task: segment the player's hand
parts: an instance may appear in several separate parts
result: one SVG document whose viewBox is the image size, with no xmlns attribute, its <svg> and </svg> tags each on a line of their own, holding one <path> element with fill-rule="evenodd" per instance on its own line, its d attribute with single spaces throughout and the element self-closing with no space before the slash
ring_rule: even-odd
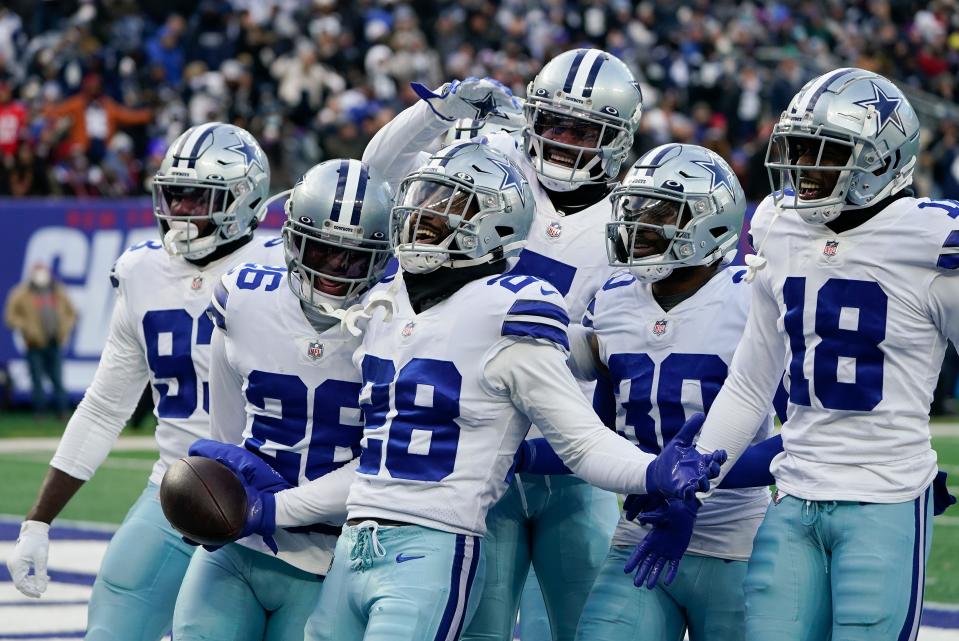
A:
<svg viewBox="0 0 959 641">
<path fill-rule="evenodd" d="M 462 81 L 454 80 L 443 85 L 434 91 L 417 82 L 411 83 L 411 87 L 420 98 L 426 101 L 436 116 L 442 120 L 451 123 L 461 118 L 468 118 L 483 120 L 492 115 L 499 118 L 508 119 L 507 112 L 521 109 L 521 103 L 512 94 L 511 90 L 497 80 L 487 77 L 483 78 L 469 77 Z"/>
<path fill-rule="evenodd" d="M 20 592 L 29 597 L 38 598 L 44 593 L 48 585 L 47 565 L 49 544 L 49 524 L 40 521 L 26 520 L 21 525 L 20 533 L 15 546 L 10 556 L 7 560 L 7 566 L 15 586 Z M 29 574 L 32 567 L 33 573 Z"/>
<path fill-rule="evenodd" d="M 195 442 L 189 449 L 189 454 L 213 459 L 225 465 L 237 476 L 246 491 L 247 499 L 247 512 L 245 524 L 238 538 L 243 538 L 256 534 L 260 535 L 268 547 L 276 554 L 278 550 L 273 535 L 276 529 L 275 519 L 276 511 L 274 493 L 293 487 L 268 464 L 255 454 L 240 446 L 227 444 L 207 439 L 202 439 Z"/>
<path fill-rule="evenodd" d="M 625 519 L 630 521 L 634 520 L 640 513 L 652 511 L 661 507 L 665 507 L 666 503 L 665 499 L 657 495 L 641 494 L 630 494 L 625 499 L 623 505 Z"/>
<path fill-rule="evenodd" d="M 624 572 L 628 574 L 636 570 L 633 582 L 638 588 L 644 585 L 649 589 L 653 589 L 665 569 L 663 584 L 668 586 L 675 579 L 680 561 L 689 544 L 700 503 L 695 497 L 689 500 L 671 499 L 650 510 L 639 514 L 639 524 L 652 525 L 652 529 L 635 549 L 624 567 Z"/>
<path fill-rule="evenodd" d="M 719 450 L 706 454 L 699 453 L 693 445 L 693 439 L 702 427 L 705 417 L 702 413 L 692 416 L 672 440 L 665 444 L 660 454 L 648 465 L 646 473 L 646 494 L 654 495 L 658 494 L 663 497 L 690 499 L 699 491 L 706 492 L 709 488 L 709 480 L 717 477 L 727 458 L 725 450 Z"/>
<path fill-rule="evenodd" d="M 947 481 L 947 472 L 939 470 L 933 482 L 933 492 L 934 514 L 936 516 L 940 515 L 946 511 L 949 507 L 957 502 L 957 498 L 948 492 Z"/>
</svg>

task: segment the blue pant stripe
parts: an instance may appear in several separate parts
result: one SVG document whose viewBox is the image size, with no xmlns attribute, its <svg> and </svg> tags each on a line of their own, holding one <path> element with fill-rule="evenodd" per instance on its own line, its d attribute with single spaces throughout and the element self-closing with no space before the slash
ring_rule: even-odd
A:
<svg viewBox="0 0 959 641">
<path fill-rule="evenodd" d="M 451 573 L 449 595 L 442 619 L 433 641 L 446 641 L 459 605 L 459 587 L 463 566 L 466 539 L 465 535 L 457 535 Z"/>
<path fill-rule="evenodd" d="M 929 489 L 914 501 L 915 521 L 913 560 L 910 600 L 905 621 L 898 637 L 898 641 L 915 641 L 918 630 L 918 617 L 922 599 L 922 591 L 924 580 L 925 552 L 925 531 L 926 505 Z"/>
<path fill-rule="evenodd" d="M 473 542 L 471 559 L 466 582 L 465 591 L 462 607 L 463 610 L 456 628 L 454 639 L 459 639 L 466 617 L 466 611 L 469 605 L 471 588 L 474 581 L 477 569 L 480 552 L 481 539 L 478 537 L 471 537 Z"/>
</svg>

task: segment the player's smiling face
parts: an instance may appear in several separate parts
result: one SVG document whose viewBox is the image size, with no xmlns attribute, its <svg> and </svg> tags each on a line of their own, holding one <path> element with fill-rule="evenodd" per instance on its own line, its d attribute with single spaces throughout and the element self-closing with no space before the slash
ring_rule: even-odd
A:
<svg viewBox="0 0 959 641">
<path fill-rule="evenodd" d="M 619 204 L 624 220 L 661 228 L 665 225 L 673 225 L 679 227 L 678 215 L 680 204 L 674 201 L 650 199 L 642 196 L 625 196 Z M 669 245 L 669 241 L 660 230 L 647 227 L 634 227 L 632 233 L 632 240 L 631 253 L 633 258 L 644 258 L 665 253 Z"/>
<path fill-rule="evenodd" d="M 371 257 L 371 253 L 337 246 L 314 240 L 308 240 L 303 251 L 303 265 L 314 272 L 313 279 L 313 285 L 316 290 L 324 294 L 340 297 L 346 295 L 350 287 L 350 283 L 338 279 L 354 279 L 363 278 L 368 273 Z"/>
<path fill-rule="evenodd" d="M 819 139 L 792 137 L 789 141 L 789 155 L 791 163 L 803 167 L 845 167 L 851 155 L 851 148 L 845 145 L 826 141 L 822 145 Z M 798 182 L 795 186 L 800 200 L 816 200 L 828 197 L 833 193 L 841 172 L 837 170 L 803 169 L 798 174 Z"/>
<path fill-rule="evenodd" d="M 455 231 L 450 223 L 450 216 L 460 217 L 464 220 L 469 220 L 479 211 L 475 195 L 458 187 L 430 181 L 420 181 L 411 186 L 403 201 L 405 205 L 417 208 L 409 217 L 410 240 L 418 244 L 437 245 Z"/>
<path fill-rule="evenodd" d="M 210 217 L 211 208 L 212 188 L 174 185 L 162 187 L 162 192 L 169 214 L 174 217 L 188 219 L 190 223 L 196 226 L 200 237 L 205 236 L 213 227 Z"/>
<path fill-rule="evenodd" d="M 602 125 L 584 120 L 571 115 L 559 114 L 544 110 L 537 114 L 534 130 L 545 139 L 565 145 L 587 149 L 598 149 L 601 144 L 609 144 L 615 136 L 615 130 L 607 127 L 605 131 Z M 544 144 L 543 153 L 545 161 L 572 169 L 576 164 L 583 165 L 596 156 L 596 152 L 582 152 L 582 158 L 577 150 L 555 145 Z"/>
</svg>

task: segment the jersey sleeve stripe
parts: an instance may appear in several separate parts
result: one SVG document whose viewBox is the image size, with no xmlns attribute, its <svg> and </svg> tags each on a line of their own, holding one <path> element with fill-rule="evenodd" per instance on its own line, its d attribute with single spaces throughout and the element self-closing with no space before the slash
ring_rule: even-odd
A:
<svg viewBox="0 0 959 641">
<path fill-rule="evenodd" d="M 569 325 L 569 317 L 565 310 L 560 306 L 550 302 L 541 300 L 516 300 L 507 313 L 506 319 L 510 321 L 510 316 L 535 316 L 554 320 L 566 327 Z"/>
<path fill-rule="evenodd" d="M 937 267 L 952 270 L 959 268 L 959 254 L 942 254 L 938 256 Z"/>
<path fill-rule="evenodd" d="M 221 309 L 219 309 L 216 300 L 214 299 L 207 308 L 206 312 L 208 316 L 219 329 L 226 331 L 225 315 Z"/>
<path fill-rule="evenodd" d="M 214 290 L 213 297 L 222 312 L 225 312 L 228 302 L 229 293 L 221 280 L 216 283 Z"/>
<path fill-rule="evenodd" d="M 564 328 L 538 322 L 513 322 L 506 320 L 502 326 L 501 334 L 504 336 L 513 336 L 526 337 L 538 339 L 545 339 L 557 344 L 568 351 L 569 349 L 569 343 L 567 334 Z"/>
<path fill-rule="evenodd" d="M 587 306 L 583 317 L 581 323 L 584 327 L 593 328 L 594 326 L 593 320 L 593 316 L 595 313 L 595 306 L 596 300 L 594 296 Z"/>
</svg>

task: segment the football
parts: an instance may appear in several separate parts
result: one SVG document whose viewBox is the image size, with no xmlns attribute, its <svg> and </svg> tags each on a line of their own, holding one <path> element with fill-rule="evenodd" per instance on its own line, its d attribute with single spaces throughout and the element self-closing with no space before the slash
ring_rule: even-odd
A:
<svg viewBox="0 0 959 641">
<path fill-rule="evenodd" d="M 246 493 L 239 480 L 229 468 L 214 460 L 197 456 L 188 456 L 177 461 L 166 471 L 160 485 L 160 500 L 163 513 L 173 527 L 184 536 L 198 543 L 206 545 L 222 545 L 236 540 L 244 527 L 247 505 Z"/>
</svg>

